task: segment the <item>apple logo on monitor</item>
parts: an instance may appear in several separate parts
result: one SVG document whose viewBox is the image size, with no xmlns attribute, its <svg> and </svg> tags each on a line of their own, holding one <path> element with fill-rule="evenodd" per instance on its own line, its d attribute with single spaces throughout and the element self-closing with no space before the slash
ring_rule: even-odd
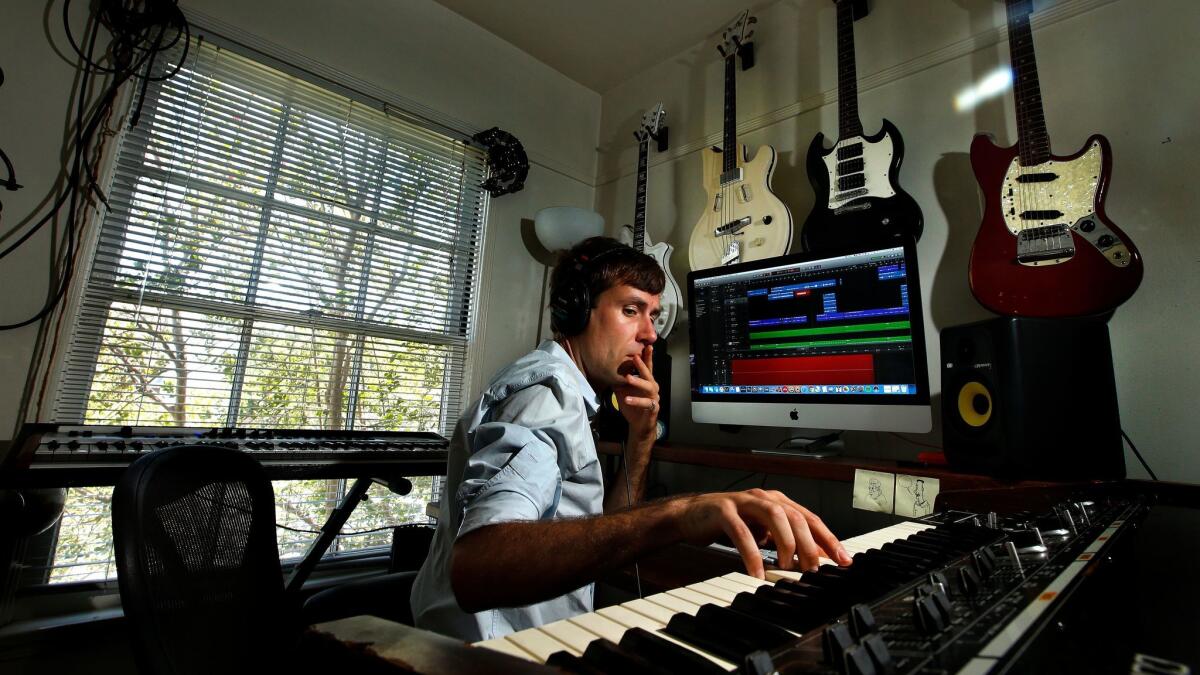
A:
<svg viewBox="0 0 1200 675">
<path fill-rule="evenodd" d="M 794 409 L 790 411 L 789 415 L 792 420 L 798 420 L 799 418 L 798 409 Z"/>
</svg>

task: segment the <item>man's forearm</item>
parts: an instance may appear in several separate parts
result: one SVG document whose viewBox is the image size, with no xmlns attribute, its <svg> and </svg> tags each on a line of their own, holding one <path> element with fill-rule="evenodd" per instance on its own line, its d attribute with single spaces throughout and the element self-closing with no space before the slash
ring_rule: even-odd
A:
<svg viewBox="0 0 1200 675">
<path fill-rule="evenodd" d="M 620 468 L 608 488 L 605 496 L 604 511 L 609 514 L 642 502 L 653 442 L 652 438 L 644 441 L 636 442 L 626 442 L 624 456 Z"/>
<path fill-rule="evenodd" d="M 451 566 L 451 581 L 458 603 L 465 611 L 475 612 L 498 607 L 516 607 L 550 599 L 580 587 L 613 570 L 629 564 L 647 553 L 680 540 L 680 533 L 674 523 L 679 505 L 674 501 L 661 501 L 613 514 L 586 518 L 527 522 L 497 523 L 466 534 L 455 543 Z"/>
</svg>

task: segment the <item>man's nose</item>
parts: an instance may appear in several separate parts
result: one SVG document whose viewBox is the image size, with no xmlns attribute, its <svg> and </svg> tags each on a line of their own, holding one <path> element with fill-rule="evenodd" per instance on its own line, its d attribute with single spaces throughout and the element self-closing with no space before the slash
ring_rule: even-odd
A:
<svg viewBox="0 0 1200 675">
<path fill-rule="evenodd" d="M 656 341 L 657 337 L 653 319 L 648 313 L 640 328 L 638 339 L 645 344 L 652 344 Z"/>
</svg>

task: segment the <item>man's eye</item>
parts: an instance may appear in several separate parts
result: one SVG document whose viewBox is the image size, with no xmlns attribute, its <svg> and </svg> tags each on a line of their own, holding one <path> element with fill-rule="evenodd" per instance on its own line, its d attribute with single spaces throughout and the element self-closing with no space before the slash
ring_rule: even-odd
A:
<svg viewBox="0 0 1200 675">
<path fill-rule="evenodd" d="M 635 316 L 637 313 L 637 308 L 630 306 L 624 307 L 624 312 L 626 316 Z"/>
</svg>

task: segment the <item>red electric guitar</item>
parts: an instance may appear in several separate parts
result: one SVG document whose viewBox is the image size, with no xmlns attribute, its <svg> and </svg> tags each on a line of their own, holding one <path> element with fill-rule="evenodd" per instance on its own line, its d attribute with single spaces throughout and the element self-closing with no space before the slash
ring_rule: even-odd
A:
<svg viewBox="0 0 1200 675">
<path fill-rule="evenodd" d="M 1111 171 L 1111 148 L 1105 136 L 1092 135 L 1078 154 L 1060 157 L 1052 155 L 1044 119 L 1029 18 L 1033 0 L 1006 0 L 1019 140 L 1014 147 L 998 148 L 990 135 L 978 134 L 971 145 L 970 160 L 986 200 L 984 215 L 970 257 L 969 275 L 972 292 L 981 304 L 995 312 L 1009 316 L 1068 317 L 1102 314 L 1114 309 L 1136 292 L 1144 273 L 1141 257 L 1130 238 L 1110 221 L 1104 210 L 1104 199 Z"/>
</svg>

